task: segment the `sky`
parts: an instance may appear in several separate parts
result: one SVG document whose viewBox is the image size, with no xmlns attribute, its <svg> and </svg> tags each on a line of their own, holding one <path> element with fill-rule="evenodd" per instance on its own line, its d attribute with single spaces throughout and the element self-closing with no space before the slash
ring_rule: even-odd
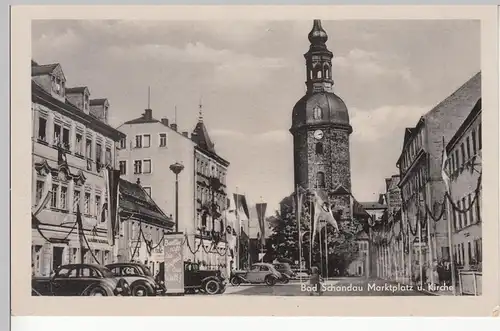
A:
<svg viewBox="0 0 500 331">
<path fill-rule="evenodd" d="M 67 79 L 67 86 L 89 86 L 91 98 L 108 98 L 110 103 L 110 124 L 115 127 L 126 121 L 140 116 L 148 105 L 148 85 L 151 89 L 150 106 L 156 119 L 167 117 L 173 122 L 176 107 L 179 131 L 192 131 L 198 119 L 199 104 L 201 99 L 204 120 L 218 153 L 230 162 L 227 181 L 229 190 L 246 194 L 250 204 L 265 200 L 271 209 L 276 209 L 280 200 L 293 191 L 293 143 L 289 131 L 293 106 L 305 93 L 305 61 L 303 55 L 309 48 L 307 36 L 312 27 L 312 21 L 175 21 L 45 20 L 32 22 L 32 56 L 39 64 L 60 63 Z M 401 151 L 405 127 L 413 127 L 421 115 L 427 112 L 480 70 L 480 22 L 470 20 L 368 20 L 360 21 L 338 20 L 321 22 L 328 35 L 327 47 L 334 53 L 332 74 L 335 83 L 334 90 L 347 104 L 353 131 L 350 140 L 352 191 L 358 201 L 374 201 L 385 188 L 384 178 L 398 173 L 396 162 Z"/>
</svg>

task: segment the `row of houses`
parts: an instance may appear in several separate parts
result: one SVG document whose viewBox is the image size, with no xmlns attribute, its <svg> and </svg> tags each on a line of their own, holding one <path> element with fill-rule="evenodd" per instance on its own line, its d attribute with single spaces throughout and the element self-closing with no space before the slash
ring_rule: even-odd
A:
<svg viewBox="0 0 500 331">
<path fill-rule="evenodd" d="M 373 209 L 366 203 L 365 208 L 372 211 L 372 234 L 373 274 L 381 278 L 416 283 L 442 284 L 451 281 L 451 260 L 456 267 L 457 283 L 462 272 L 480 272 L 482 267 L 481 196 L 482 142 L 481 119 L 481 73 L 477 73 L 449 96 L 420 118 L 414 127 L 406 128 L 404 136 L 402 151 L 396 163 L 400 173 L 386 179 L 386 190 Z"/>
<path fill-rule="evenodd" d="M 32 223 L 32 274 L 46 276 L 61 264 L 82 262 L 105 264 L 114 262 L 135 261 L 147 264 L 154 274 L 160 269 L 164 258 L 162 245 L 165 233 L 177 231 L 185 234 L 185 259 L 199 262 L 205 266 L 220 269 L 238 265 L 235 246 L 230 248 L 228 238 L 249 230 L 227 222 L 227 214 L 231 212 L 240 220 L 239 211 L 235 209 L 239 195 L 230 195 L 226 181 L 229 162 L 218 154 L 203 120 L 201 104 L 198 122 L 191 132 L 179 130 L 176 123 L 170 123 L 166 117 L 155 118 L 152 109 L 146 109 L 140 116 L 114 128 L 108 122 L 111 110 L 110 103 L 106 98 L 91 98 L 90 90 L 87 86 L 70 87 L 60 64 L 42 64 L 32 61 L 32 204 L 34 210 L 41 206 L 44 192 L 50 191 L 50 200 L 37 211 Z M 117 222 L 111 222 L 110 209 L 109 174 L 114 170 L 119 173 L 118 190 Z M 83 234 L 76 230 L 78 209 L 82 218 Z M 178 179 L 178 215 L 176 215 L 176 179 Z M 170 169 L 173 163 L 177 166 L 178 176 Z"/>
</svg>

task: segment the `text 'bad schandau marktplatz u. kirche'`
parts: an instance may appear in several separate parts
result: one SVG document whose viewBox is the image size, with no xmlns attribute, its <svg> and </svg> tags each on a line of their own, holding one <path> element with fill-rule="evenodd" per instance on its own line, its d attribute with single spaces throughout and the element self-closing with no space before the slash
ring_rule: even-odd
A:
<svg viewBox="0 0 500 331">
<path fill-rule="evenodd" d="M 385 179 L 385 192 L 380 192 L 378 201 L 358 202 L 353 195 L 351 183 L 350 136 L 355 129 L 351 126 L 347 104 L 334 92 L 332 65 L 333 54 L 327 47 L 328 37 L 319 20 L 315 20 L 308 36 L 310 47 L 305 54 L 306 84 L 307 92 L 293 107 L 290 131 L 293 141 L 294 193 L 281 202 L 281 216 L 296 214 L 294 221 L 299 228 L 292 254 L 275 241 L 281 228 L 271 216 L 265 221 L 265 203 L 252 204 L 243 193 L 228 188 L 227 176 L 231 163 L 218 153 L 203 119 L 203 107 L 200 100 L 197 123 L 191 131 L 183 131 L 177 124 L 149 107 L 115 129 L 108 122 L 112 104 L 105 98 L 91 98 L 91 87 L 70 85 L 60 64 L 31 63 L 32 111 L 32 269 L 35 276 L 48 276 L 61 265 L 72 263 L 105 264 L 132 261 L 146 264 L 154 275 L 159 272 L 164 261 L 163 243 L 166 233 L 179 232 L 184 234 L 183 258 L 200 264 L 201 268 L 223 270 L 228 276 L 231 269 L 248 268 L 253 262 L 286 260 L 298 268 L 318 267 L 323 276 L 354 276 L 385 279 L 407 284 L 438 284 L 455 282 L 461 293 L 480 294 L 482 261 L 481 202 L 481 74 L 477 73 L 436 106 L 421 116 L 418 122 L 401 133 L 402 151 L 395 163 L 400 172 Z M 354 252 L 346 265 L 341 267 L 335 238 L 352 231 L 347 247 Z"/>
</svg>

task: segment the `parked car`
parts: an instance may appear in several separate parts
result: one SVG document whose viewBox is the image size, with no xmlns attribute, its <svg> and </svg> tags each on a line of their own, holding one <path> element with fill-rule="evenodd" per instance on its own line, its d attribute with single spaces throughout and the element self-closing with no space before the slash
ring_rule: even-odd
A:
<svg viewBox="0 0 500 331">
<path fill-rule="evenodd" d="M 310 276 L 308 270 L 302 269 L 298 269 L 293 271 L 295 276 L 295 279 L 308 279 Z"/>
<path fill-rule="evenodd" d="M 186 293 L 196 293 L 197 291 L 201 293 L 205 293 L 211 295 L 224 293 L 226 289 L 226 280 L 222 274 L 220 270 L 200 270 L 198 263 L 190 262 L 185 261 L 184 264 L 184 287 Z"/>
<path fill-rule="evenodd" d="M 58 267 L 52 277 L 36 277 L 32 278 L 32 294 L 36 292 L 43 296 L 126 296 L 130 295 L 130 288 L 128 282 L 122 278 L 117 278 L 106 268 L 102 266 L 91 264 L 69 264 Z"/>
<path fill-rule="evenodd" d="M 277 271 L 281 273 L 282 275 L 286 275 L 288 277 L 281 277 L 283 278 L 287 278 L 288 280 L 293 279 L 296 277 L 296 276 L 289 263 L 279 262 L 275 262 L 277 263 L 273 263 L 273 265 Z"/>
<path fill-rule="evenodd" d="M 106 265 L 106 266 L 112 273 L 115 277 L 124 278 L 130 285 L 131 296 L 161 296 L 166 294 L 166 288 L 164 282 L 162 281 L 157 282 L 147 266 L 143 264 L 129 262 L 131 263 L 117 263 Z"/>
<path fill-rule="evenodd" d="M 275 285 L 282 277 L 280 273 L 274 268 L 272 264 L 266 263 L 256 263 L 248 270 L 239 270 L 233 271 L 230 279 L 230 283 L 234 286 L 237 286 L 243 283 L 258 284 L 264 283 L 269 286 Z"/>
</svg>

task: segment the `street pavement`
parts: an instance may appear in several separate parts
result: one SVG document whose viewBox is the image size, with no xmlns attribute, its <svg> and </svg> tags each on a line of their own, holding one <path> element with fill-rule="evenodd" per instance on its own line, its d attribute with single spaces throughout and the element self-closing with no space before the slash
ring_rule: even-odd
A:
<svg viewBox="0 0 500 331">
<path fill-rule="evenodd" d="M 356 278 L 342 278 L 325 281 L 323 288 L 323 296 L 422 296 L 426 295 L 412 287 L 382 280 L 368 280 L 364 278 Z M 260 285 L 252 285 L 228 286 L 224 295 L 255 295 L 278 296 L 307 296 L 311 295 L 312 290 L 309 286 L 308 281 L 301 283 L 277 284 L 273 286 Z"/>
</svg>

